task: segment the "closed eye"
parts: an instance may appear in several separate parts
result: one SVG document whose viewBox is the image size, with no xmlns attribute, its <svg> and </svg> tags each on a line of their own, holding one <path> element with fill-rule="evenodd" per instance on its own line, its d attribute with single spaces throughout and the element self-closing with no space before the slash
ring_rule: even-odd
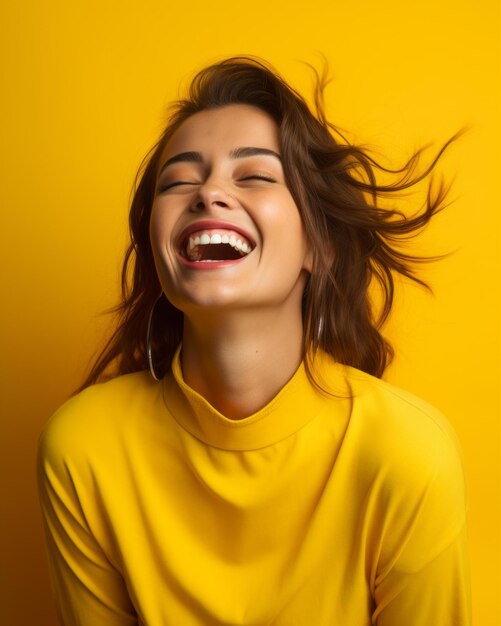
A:
<svg viewBox="0 0 501 626">
<path fill-rule="evenodd" d="M 199 183 L 184 181 L 173 181 L 173 182 L 158 186 L 158 193 L 161 193 L 173 188 L 176 187 L 184 185 L 196 185 Z"/>
<path fill-rule="evenodd" d="M 260 174 L 253 174 L 255 175 L 248 176 L 240 179 L 240 181 L 255 180 L 261 180 L 274 183 L 277 181 L 275 179 L 269 176 Z"/>
</svg>

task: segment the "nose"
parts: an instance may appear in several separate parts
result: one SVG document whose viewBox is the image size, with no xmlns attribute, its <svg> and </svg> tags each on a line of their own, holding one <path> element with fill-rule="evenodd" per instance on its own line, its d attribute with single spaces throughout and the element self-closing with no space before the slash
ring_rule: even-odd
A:
<svg viewBox="0 0 501 626">
<path fill-rule="evenodd" d="M 192 210 L 197 211 L 209 210 L 215 208 L 232 209 L 236 204 L 235 199 L 226 190 L 222 184 L 208 180 L 200 186 L 192 207 Z"/>
</svg>

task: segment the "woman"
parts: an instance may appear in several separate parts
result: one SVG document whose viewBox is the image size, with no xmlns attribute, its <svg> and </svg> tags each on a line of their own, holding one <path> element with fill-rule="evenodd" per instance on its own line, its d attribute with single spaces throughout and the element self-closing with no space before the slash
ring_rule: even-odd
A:
<svg viewBox="0 0 501 626">
<path fill-rule="evenodd" d="M 125 259 L 120 323 L 82 389 L 53 416 L 41 439 L 39 458 L 40 493 L 47 533 L 51 572 L 61 623 L 69 625 L 207 626 L 212 625 L 348 626 L 461 625 L 470 623 L 463 473 L 455 435 L 445 418 L 423 401 L 380 380 L 392 351 L 378 330 L 391 309 L 394 271 L 420 282 L 410 269 L 413 258 L 398 247 L 398 241 L 417 232 L 444 206 L 445 190 L 429 194 L 426 209 L 412 218 L 378 207 L 377 198 L 410 187 L 432 171 L 412 177 L 419 153 L 400 171 L 402 178 L 391 186 L 377 186 L 373 173 L 380 166 L 357 147 L 335 141 L 321 105 L 322 80 L 317 90 L 317 116 L 311 113 L 301 97 L 264 63 L 250 58 L 232 58 L 203 70 L 193 81 L 188 98 L 178 103 L 159 142 L 147 158 L 129 213 L 132 241 Z M 368 292 L 376 282 L 381 288 L 383 306 L 378 319 Z M 128 287 L 129 265 L 133 260 L 132 287 Z"/>
</svg>

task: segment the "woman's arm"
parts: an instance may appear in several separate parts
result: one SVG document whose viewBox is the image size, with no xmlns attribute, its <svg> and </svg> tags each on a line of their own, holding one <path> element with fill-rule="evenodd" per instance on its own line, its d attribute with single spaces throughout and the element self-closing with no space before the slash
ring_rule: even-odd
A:
<svg viewBox="0 0 501 626">
<path fill-rule="evenodd" d="M 40 500 L 47 540 L 50 573 L 60 623 L 65 626 L 137 626 L 138 621 L 123 578 L 110 562 L 90 530 L 74 484 L 70 469 L 59 448 L 45 432 L 40 442 L 37 468 Z"/>
<path fill-rule="evenodd" d="M 406 470 L 399 481 L 398 495 L 389 505 L 384 519 L 391 522 L 386 525 L 384 546 L 375 582 L 374 596 L 376 609 L 372 617 L 372 624 L 380 626 L 469 626 L 472 621 L 466 514 L 467 510 L 466 493 L 461 453 L 455 438 L 447 436 L 430 440 L 424 453 L 416 454 L 409 450 Z"/>
<path fill-rule="evenodd" d="M 376 590 L 377 608 L 373 616 L 373 624 L 380 626 L 446 626 L 471 626 L 471 607 L 466 528 L 464 525 L 460 532 L 446 548 L 430 562 L 416 572 L 401 571 L 397 565 L 378 583 Z"/>
</svg>

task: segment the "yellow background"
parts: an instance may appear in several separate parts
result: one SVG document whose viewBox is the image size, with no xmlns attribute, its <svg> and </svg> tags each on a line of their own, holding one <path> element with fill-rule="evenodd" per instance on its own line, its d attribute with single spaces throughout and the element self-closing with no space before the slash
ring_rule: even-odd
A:
<svg viewBox="0 0 501 626">
<path fill-rule="evenodd" d="M 436 291 L 435 297 L 405 283 L 398 288 L 398 305 L 387 330 L 399 353 L 386 378 L 434 403 L 447 415 L 462 441 L 468 484 L 474 615 L 478 626 L 499 625 L 499 294 L 498 273 L 499 221 L 499 15 L 496 1 L 424 0 L 408 4 L 398 0 L 311 0 L 295 4 L 270 0 L 165 2 L 29 0 L 4 4 L 0 21 L 2 160 L 1 213 L 2 445 L 2 590 L 0 622 L 9 626 L 54 625 L 34 475 L 36 440 L 42 425 L 78 383 L 109 322 L 97 313 L 116 302 L 120 264 L 126 240 L 126 221 L 129 192 L 137 165 L 162 128 L 164 108 L 195 70 L 222 56 L 243 53 L 257 54 L 271 61 L 303 92 L 310 93 L 311 75 L 300 60 L 322 67 L 320 52 L 328 58 L 334 79 L 326 94 L 330 118 L 359 143 L 371 145 L 395 167 L 423 143 L 433 142 L 428 157 L 454 132 L 467 123 L 473 129 L 445 155 L 439 171 L 456 181 L 450 197 L 457 200 L 439 217 L 413 249 L 422 252 L 456 251 L 449 259 L 422 269 Z"/>
</svg>

